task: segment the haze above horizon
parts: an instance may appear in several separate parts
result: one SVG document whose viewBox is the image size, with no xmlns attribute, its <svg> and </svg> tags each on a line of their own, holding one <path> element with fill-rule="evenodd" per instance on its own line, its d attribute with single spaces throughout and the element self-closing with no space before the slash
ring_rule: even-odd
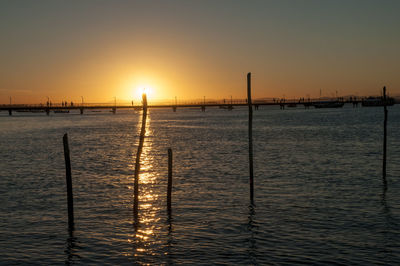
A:
<svg viewBox="0 0 400 266">
<path fill-rule="evenodd" d="M 48 1 L 0 1 L 0 104 L 9 103 L 9 97 L 16 103 L 46 102 L 48 96 L 53 102 L 70 101 L 80 102 L 82 97 L 88 102 L 110 102 L 116 97 L 123 100 L 139 100 L 141 89 L 148 88 L 150 100 L 173 99 L 176 95 L 179 99 L 226 98 L 246 98 L 246 72 L 253 72 L 253 94 L 254 98 L 273 97 L 318 97 L 321 89 L 323 96 L 342 95 L 377 95 L 385 84 L 390 94 L 400 94 L 400 53 L 398 49 L 400 45 L 400 1 L 373 1 L 369 0 L 339 1 L 225 1 L 63 1 Z"/>
</svg>

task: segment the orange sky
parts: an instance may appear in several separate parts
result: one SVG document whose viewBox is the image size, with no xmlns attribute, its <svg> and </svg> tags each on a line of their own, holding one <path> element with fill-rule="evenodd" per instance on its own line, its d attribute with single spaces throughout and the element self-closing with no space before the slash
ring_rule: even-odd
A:
<svg viewBox="0 0 400 266">
<path fill-rule="evenodd" d="M 379 94 L 382 86 L 386 85 L 390 94 L 400 94 L 400 54 L 398 50 L 400 46 L 400 20 L 396 10 L 400 10 L 400 1 L 365 1 L 253 1 L 248 3 L 243 1 L 90 1 L 81 2 L 35 1 L 30 2 L 6 1 L 0 4 L 0 103 L 9 103 L 10 96 L 13 103 L 32 103 L 47 102 L 47 95 L 53 103 L 64 100 L 80 102 L 83 95 L 85 102 L 112 102 L 115 96 L 120 101 L 139 100 L 138 88 L 150 87 L 149 100 L 172 100 L 176 95 L 178 99 L 227 98 L 246 98 L 246 72 L 253 72 L 253 97 L 319 97 L 320 88 L 323 96 L 342 95 L 364 95 Z"/>
</svg>

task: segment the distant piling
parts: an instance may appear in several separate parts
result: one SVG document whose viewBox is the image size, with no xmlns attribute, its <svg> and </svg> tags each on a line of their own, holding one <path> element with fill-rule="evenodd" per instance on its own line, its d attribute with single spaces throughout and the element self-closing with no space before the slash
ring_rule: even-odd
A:
<svg viewBox="0 0 400 266">
<path fill-rule="evenodd" d="M 382 171 L 384 188 L 386 189 L 387 185 L 386 174 L 386 166 L 387 148 L 387 117 L 388 113 L 387 106 L 386 92 L 386 88 L 384 85 L 383 89 L 383 93 L 384 111 L 384 127 L 383 146 L 383 166 Z"/>
<path fill-rule="evenodd" d="M 142 122 L 140 134 L 139 143 L 137 151 L 135 167 L 134 178 L 134 206 L 133 210 L 134 212 L 134 216 L 135 224 L 138 220 L 138 205 L 139 183 L 139 177 L 140 163 L 140 159 L 143 147 L 145 134 L 146 130 L 147 108 L 147 98 L 146 94 L 143 94 L 142 97 L 143 101 Z"/>
<path fill-rule="evenodd" d="M 64 154 L 66 170 L 66 174 L 67 194 L 68 214 L 68 227 L 71 232 L 74 228 L 74 222 L 73 201 L 72 181 L 71 172 L 70 153 L 69 149 L 68 138 L 68 136 L 66 132 L 63 137 Z"/>
<path fill-rule="evenodd" d="M 171 212 L 172 208 L 171 207 L 172 189 L 172 167 L 173 161 L 172 154 L 172 150 L 170 147 L 168 150 L 168 176 L 167 195 L 167 209 L 169 219 L 171 216 Z"/>
<path fill-rule="evenodd" d="M 248 128 L 249 148 L 249 170 L 250 178 L 249 176 L 250 186 L 250 201 L 253 206 L 254 204 L 254 188 L 253 167 L 253 152 L 252 131 L 252 118 L 253 112 L 252 108 L 251 89 L 251 74 L 250 71 L 247 75 L 247 88 L 248 102 L 248 112 L 249 116 L 248 121 Z"/>
<path fill-rule="evenodd" d="M 173 112 L 176 112 L 177 106 L 177 96 L 175 96 L 175 105 L 173 107 Z"/>
</svg>

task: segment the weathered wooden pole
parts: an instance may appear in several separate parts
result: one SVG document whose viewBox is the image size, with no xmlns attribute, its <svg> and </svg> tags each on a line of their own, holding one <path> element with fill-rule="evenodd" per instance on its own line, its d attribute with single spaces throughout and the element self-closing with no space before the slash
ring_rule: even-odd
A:
<svg viewBox="0 0 400 266">
<path fill-rule="evenodd" d="M 116 98 L 114 95 L 114 107 L 112 109 L 112 113 L 115 114 L 116 114 L 117 105 L 116 102 Z"/>
<path fill-rule="evenodd" d="M 143 101 L 142 122 L 140 134 L 139 143 L 137 151 L 135 167 L 134 178 L 134 209 L 133 207 L 134 215 L 134 219 L 136 223 L 138 220 L 138 205 L 139 183 L 139 177 L 140 163 L 140 159 L 143 147 L 144 139 L 146 130 L 147 108 L 147 98 L 145 93 L 143 93 L 142 97 Z"/>
<path fill-rule="evenodd" d="M 168 215 L 170 218 L 171 214 L 171 205 L 172 187 L 172 166 L 173 162 L 172 155 L 172 150 L 170 147 L 168 150 L 168 177 L 167 196 L 167 207 Z"/>
<path fill-rule="evenodd" d="M 249 168 L 250 180 L 249 178 L 250 184 L 250 201 L 253 206 L 254 204 L 254 188 L 253 167 L 253 153 L 252 132 L 252 116 L 253 112 L 252 108 L 251 89 L 251 74 L 250 71 L 247 75 L 247 82 L 248 108 L 249 114 L 248 127 L 249 147 Z"/>
<path fill-rule="evenodd" d="M 386 175 L 386 164 L 387 146 L 387 117 L 388 113 L 386 101 L 386 88 L 384 85 L 383 89 L 383 93 L 384 109 L 384 129 L 383 148 L 383 169 L 382 167 L 383 173 L 383 180 L 384 186 L 386 189 L 387 184 Z"/>
<path fill-rule="evenodd" d="M 176 112 L 177 106 L 177 96 L 175 96 L 175 106 L 173 106 L 173 112 Z"/>
<path fill-rule="evenodd" d="M 68 227 L 70 231 L 74 229 L 74 221 L 73 204 L 73 200 L 72 181 L 71 172 L 70 153 L 69 151 L 68 136 L 66 132 L 63 137 L 64 154 L 66 170 L 66 174 L 67 194 L 68 214 Z"/>
</svg>

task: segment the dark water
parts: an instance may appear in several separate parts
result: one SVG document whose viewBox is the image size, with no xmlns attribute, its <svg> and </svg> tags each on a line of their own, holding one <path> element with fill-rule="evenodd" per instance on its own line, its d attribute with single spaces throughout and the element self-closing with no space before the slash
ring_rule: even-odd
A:
<svg viewBox="0 0 400 266">
<path fill-rule="evenodd" d="M 118 111 L 115 116 L 108 112 L 79 114 L 54 114 L 50 115 L 17 113 L 11 118 L 4 111 L 0 115 L 0 264 L 183 264 L 329 264 L 333 263 L 351 265 L 385 264 L 398 265 L 400 261 L 400 106 L 389 107 L 388 140 L 388 189 L 385 194 L 381 182 L 383 108 L 345 108 L 316 110 L 265 108 L 254 112 L 254 130 L 255 208 L 249 208 L 247 137 L 247 110 L 238 108 L 233 110 L 207 109 L 204 114 L 198 110 L 180 109 L 175 113 L 170 110 L 150 110 L 140 177 L 140 224 L 136 231 L 133 225 L 133 175 L 141 113 L 130 111 Z M 65 132 L 69 132 L 73 177 L 76 229 L 70 238 L 67 229 L 66 192 L 62 137 Z M 168 222 L 166 208 L 167 147 L 173 148 L 174 157 L 173 220 Z"/>
</svg>

